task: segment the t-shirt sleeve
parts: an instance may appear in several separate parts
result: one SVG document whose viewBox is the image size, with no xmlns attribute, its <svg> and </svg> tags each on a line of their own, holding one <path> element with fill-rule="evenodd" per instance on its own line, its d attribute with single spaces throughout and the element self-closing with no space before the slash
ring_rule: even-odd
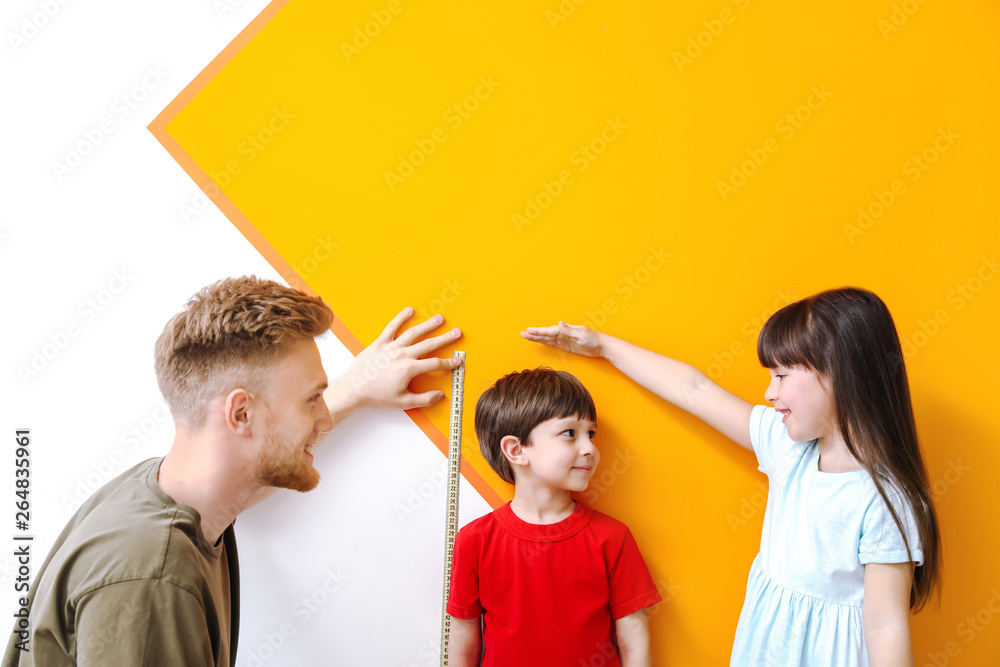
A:
<svg viewBox="0 0 1000 667">
<path fill-rule="evenodd" d="M 610 605 L 612 618 L 616 620 L 657 603 L 662 600 L 631 532 L 625 527 L 625 534 L 621 549 L 609 572 Z"/>
<path fill-rule="evenodd" d="M 77 664 L 81 667 L 105 667 L 109 665 L 143 665 L 147 667 L 173 667 L 177 665 L 214 667 L 216 663 L 204 608 L 200 600 L 190 591 L 161 580 L 138 580 L 110 584 L 85 595 L 78 606 L 75 622 Z"/>
<path fill-rule="evenodd" d="M 865 513 L 859 547 L 859 559 L 862 564 L 875 563 L 900 563 L 912 561 L 919 565 L 923 563 L 923 554 L 918 531 L 909 505 L 901 495 L 890 493 L 890 498 L 904 528 L 909 546 L 909 554 L 903 537 L 883 499 L 879 495 Z"/>
<path fill-rule="evenodd" d="M 446 606 L 447 613 L 455 618 L 468 619 L 478 618 L 483 612 L 480 600 L 479 573 L 480 539 L 464 527 L 456 536 L 454 549 L 448 602 Z"/>
<path fill-rule="evenodd" d="M 775 436 L 780 434 L 776 432 L 775 423 L 778 427 L 783 428 L 778 414 L 774 409 L 762 405 L 758 405 L 753 408 L 750 419 L 750 433 L 752 446 L 759 463 L 758 469 L 767 475 L 772 469 L 772 462 L 773 446 L 776 441 Z"/>
</svg>

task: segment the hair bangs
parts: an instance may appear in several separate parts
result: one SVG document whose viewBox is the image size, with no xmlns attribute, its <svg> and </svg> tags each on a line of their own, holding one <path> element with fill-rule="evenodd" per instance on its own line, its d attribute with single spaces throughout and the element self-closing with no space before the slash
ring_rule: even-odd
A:
<svg viewBox="0 0 1000 667">
<path fill-rule="evenodd" d="M 813 321 L 812 299 L 805 299 L 785 306 L 773 314 L 766 322 L 759 335 L 757 347 L 757 355 L 762 366 L 766 368 L 804 366 L 825 374 L 829 371 L 821 354 L 821 350 L 828 350 L 829 346 L 820 340 L 821 336 Z"/>
<path fill-rule="evenodd" d="M 596 422 L 596 409 L 595 404 L 588 390 L 574 377 L 566 375 L 561 375 L 557 372 L 555 378 L 554 394 L 550 405 L 551 413 L 551 418 L 563 418 L 575 416 Z"/>
</svg>

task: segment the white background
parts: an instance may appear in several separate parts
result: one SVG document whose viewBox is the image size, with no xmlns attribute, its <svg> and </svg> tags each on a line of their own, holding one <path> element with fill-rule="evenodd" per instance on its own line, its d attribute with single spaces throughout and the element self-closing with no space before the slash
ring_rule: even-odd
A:
<svg viewBox="0 0 1000 667">
<path fill-rule="evenodd" d="M 0 457 L 0 531 L 0 595 L 0 628 L 12 627 L 17 595 L 14 590 L 14 430 L 31 428 L 31 491 L 32 577 L 79 500 L 136 462 L 166 453 L 173 439 L 173 426 L 162 407 L 153 371 L 153 344 L 165 323 L 199 287 L 226 276 L 250 274 L 280 280 L 278 275 L 194 185 L 145 127 L 182 88 L 266 6 L 264 0 L 146 2 L 49 0 L 6 0 L 0 14 L 3 151 L 0 163 L 0 262 L 6 307 L 3 319 L 0 439 L 8 451 Z M 443 560 L 445 459 L 402 411 L 368 410 L 355 414 L 323 441 L 316 457 L 323 481 L 309 494 L 281 491 L 237 521 L 242 583 L 239 665 L 436 665 L 438 654 Z M 351 356 L 331 334 L 320 340 L 326 370 L 331 376 L 343 371 Z M 461 524 L 490 510 L 482 498 L 463 481 Z M 407 304 L 389 305 L 385 321 Z"/>
</svg>

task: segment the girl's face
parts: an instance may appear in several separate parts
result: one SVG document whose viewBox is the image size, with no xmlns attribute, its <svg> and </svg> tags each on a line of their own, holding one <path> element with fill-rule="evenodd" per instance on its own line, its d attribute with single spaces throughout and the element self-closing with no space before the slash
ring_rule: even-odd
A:
<svg viewBox="0 0 1000 667">
<path fill-rule="evenodd" d="M 828 382 L 814 371 L 802 366 L 779 366 L 770 370 L 771 381 L 765 392 L 765 400 L 771 403 L 777 411 L 783 414 L 782 422 L 786 427 L 789 435 L 795 442 L 804 442 L 831 437 L 838 433 L 835 406 L 832 393 L 829 389 Z"/>
</svg>

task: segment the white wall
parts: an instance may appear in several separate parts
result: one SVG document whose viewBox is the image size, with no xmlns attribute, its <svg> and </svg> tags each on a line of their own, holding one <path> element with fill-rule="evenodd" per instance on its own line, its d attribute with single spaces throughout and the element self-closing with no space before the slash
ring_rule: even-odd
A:
<svg viewBox="0 0 1000 667">
<path fill-rule="evenodd" d="M 162 408 L 152 368 L 152 345 L 167 319 L 201 286 L 225 276 L 249 274 L 281 279 L 196 187 L 144 127 L 266 4 L 263 0 L 184 0 L 168 3 L 53 0 L 7 0 L 0 12 L 0 70 L 2 149 L 0 160 L 0 269 L 7 305 L 3 316 L 0 436 L 8 454 L 0 456 L 0 497 L 8 497 L 0 518 L 0 576 L 0 619 L 11 619 L 17 596 L 14 590 L 14 430 L 31 428 L 31 491 L 32 577 L 77 501 L 139 460 L 165 453 L 173 438 L 173 425 Z M 402 412 L 368 410 L 354 415 L 325 440 L 316 457 L 323 478 L 317 490 L 305 495 L 283 491 L 237 520 L 243 584 L 239 665 L 437 665 L 443 551 L 445 459 Z M 320 342 L 328 374 L 339 373 L 351 356 L 330 334 Z M 465 483 L 462 489 L 462 524 L 490 510 L 481 497 Z M 67 164 L 67 152 L 75 146 L 88 154 Z M 406 304 L 387 304 L 386 321 Z M 398 507 L 409 503 L 418 509 L 401 517 Z"/>
</svg>

